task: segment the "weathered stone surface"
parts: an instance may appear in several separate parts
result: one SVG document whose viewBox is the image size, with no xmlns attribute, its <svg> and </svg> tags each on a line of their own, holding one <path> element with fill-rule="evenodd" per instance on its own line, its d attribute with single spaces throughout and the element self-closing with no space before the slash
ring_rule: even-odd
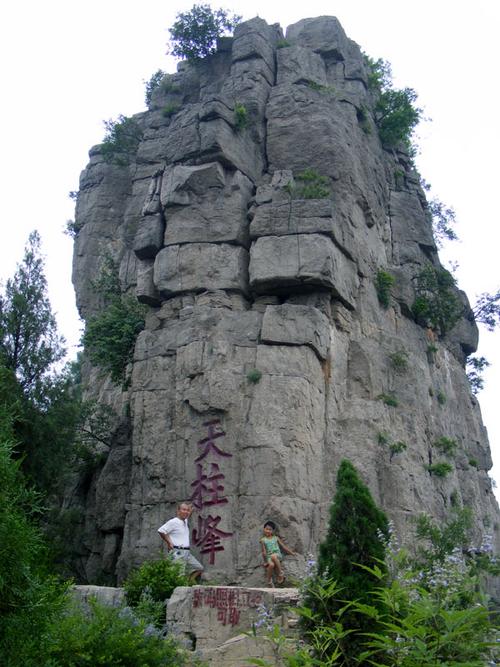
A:
<svg viewBox="0 0 500 667">
<path fill-rule="evenodd" d="M 158 213 L 156 214 L 143 217 L 140 221 L 134 240 L 133 249 L 138 258 L 145 259 L 154 258 L 163 245 L 164 223 L 161 215 Z"/>
<path fill-rule="evenodd" d="M 164 242 L 166 246 L 184 243 L 207 242 L 232 242 L 242 245 L 248 245 L 248 224 L 246 216 L 247 205 L 252 193 L 252 183 L 240 171 L 225 173 L 218 164 L 216 169 L 206 170 L 217 173 L 217 181 L 209 181 L 201 192 L 197 192 L 192 180 L 194 175 L 200 175 L 200 168 L 184 168 L 188 169 L 197 169 L 183 185 L 182 195 L 178 188 L 175 198 L 179 201 L 183 195 L 187 198 L 184 203 L 188 205 L 167 208 L 167 223 Z M 167 202 L 173 202 L 174 195 L 164 197 Z"/>
<path fill-rule="evenodd" d="M 269 203 L 264 203 L 256 208 L 255 214 L 250 225 L 250 235 L 252 239 L 264 236 L 277 236 L 313 233 L 326 234 L 335 238 L 340 232 L 334 228 L 339 227 L 339 221 L 335 216 L 334 205 L 330 199 L 305 200 L 289 200 Z M 262 191 L 259 197 L 263 198 Z"/>
<path fill-rule="evenodd" d="M 154 271 L 154 282 L 159 292 L 165 296 L 169 296 L 190 291 L 199 292 L 205 290 L 209 287 L 216 289 L 238 290 L 244 292 L 248 291 L 248 279 L 247 274 L 248 254 L 245 249 L 227 244 L 193 243 L 182 245 L 173 245 L 163 249 L 156 257 Z"/>
<path fill-rule="evenodd" d="M 204 562 L 209 580 L 259 586 L 264 582 L 258 543 L 264 518 L 275 519 L 285 540 L 299 555 L 284 560 L 287 576 L 301 578 L 307 553 L 315 553 L 325 531 L 338 466 L 343 457 L 351 460 L 395 525 L 401 540 L 414 544 L 412 516 L 425 511 L 440 521 L 448 516 L 453 497 L 473 510 L 477 540 L 500 521 L 488 474 L 492 459 L 477 400 L 472 394 L 462 365 L 477 343 L 477 330 L 465 296 L 463 317 L 446 336 L 417 324 L 412 313 L 416 277 L 425 263 L 440 267 L 423 189 L 406 152 L 383 149 L 374 120 L 375 110 L 362 54 L 332 16 L 301 21 L 287 30 L 288 47 L 277 49 L 282 30 L 259 19 L 243 23 L 217 53 L 194 64 L 182 63 L 154 95 L 150 111 L 135 116 L 145 133 L 128 167 L 104 164 L 99 147 L 90 150 L 90 163 L 82 175 L 77 205 L 74 280 L 80 312 L 86 319 L 106 306 L 92 284 L 109 254 L 118 266 L 122 291 L 149 305 L 144 330 L 138 335 L 126 389 L 113 383 L 85 360 L 83 373 L 86 395 L 112 407 L 117 415 L 130 415 L 130 430 L 124 440 L 113 434 L 108 461 L 68 495 L 68 504 L 85 508 L 77 548 L 82 579 L 124 578 L 133 566 L 163 554 L 156 528 L 173 515 L 179 499 L 191 499 L 196 509 L 191 521 L 193 552 Z M 443 435 L 458 440 L 451 473 L 443 480 L 429 474 L 427 464 L 440 459 L 434 443 Z M 329 193 L 325 199 L 296 200 L 298 176 L 308 168 L 327 178 Z M 376 276 L 381 268 L 395 276 L 387 309 L 377 299 Z M 226 643 L 207 649 L 215 666 L 231 665 L 231 648 Z M 408 446 L 398 455 L 379 443 L 379 432 Z M 393 365 L 394 353 L 408 361 L 404 372 Z M 246 122 L 238 128 L 236 106 L 244 106 Z M 250 649 L 246 640 L 238 639 L 236 656 Z M 387 405 L 386 396 L 395 396 L 398 405 Z M 161 218 L 166 232 L 159 234 Z"/>
<path fill-rule="evenodd" d="M 264 605 L 269 611 L 270 615 L 285 632 L 290 632 L 289 619 L 296 620 L 290 608 L 298 604 L 298 591 L 294 588 L 285 588 L 281 589 L 208 586 L 195 586 L 190 588 L 182 587 L 176 588 L 167 605 L 167 622 L 173 624 L 177 632 L 191 639 L 204 658 L 206 650 L 218 647 L 242 632 L 248 632 L 259 619 L 259 606 Z"/>
<path fill-rule="evenodd" d="M 139 262 L 137 268 L 137 274 L 136 295 L 139 302 L 154 306 L 159 306 L 161 300 L 154 283 L 154 259 L 141 261 Z"/>
<path fill-rule="evenodd" d="M 74 598 L 85 606 L 87 606 L 90 599 L 95 598 L 101 603 L 113 607 L 120 607 L 125 601 L 125 592 L 123 588 L 119 588 L 90 585 L 76 585 L 71 587 L 71 592 Z"/>
<path fill-rule="evenodd" d="M 213 188 L 222 188 L 225 184 L 225 178 L 224 171 L 221 165 L 216 162 L 212 162 L 197 166 L 189 166 L 177 165 L 166 168 L 162 182 L 161 199 L 162 206 L 165 207 L 176 205 L 182 205 L 186 206 L 190 204 L 196 203 L 197 198 L 205 194 L 208 189 Z"/>
<path fill-rule="evenodd" d="M 264 60 L 269 69 L 270 74 L 269 79 L 269 83 L 273 83 L 275 68 L 274 48 L 278 39 L 283 36 L 281 30 L 274 26 L 270 26 L 262 19 L 257 17 L 241 24 L 235 29 L 232 53 L 233 62 L 258 58 Z"/>
<path fill-rule="evenodd" d="M 394 261 L 401 265 L 409 262 L 423 262 L 424 258 L 421 248 L 429 248 L 435 252 L 436 248 L 432 233 L 432 227 L 423 210 L 418 198 L 412 193 L 392 191 L 390 201 L 390 217 L 393 240 Z"/>
<path fill-rule="evenodd" d="M 294 288 L 321 287 L 328 289 L 353 308 L 357 283 L 355 267 L 327 237 L 317 234 L 297 234 L 293 236 L 271 236 L 259 238 L 251 247 L 249 272 L 251 288 L 260 294 Z"/>
<path fill-rule="evenodd" d="M 326 86 L 328 82 L 327 80 L 325 63 L 319 55 L 306 48 L 299 46 L 294 46 L 277 50 L 278 68 L 278 77 L 277 81 L 278 85 L 285 83 L 293 84 L 302 83 L 311 83 L 321 86 Z"/>
<path fill-rule="evenodd" d="M 278 306 L 269 305 L 266 309 L 262 324 L 261 340 L 265 343 L 286 343 L 292 345 L 309 345 L 323 361 L 328 357 L 330 345 L 330 324 L 328 318 L 317 309 L 313 307 L 288 304 Z"/>
</svg>

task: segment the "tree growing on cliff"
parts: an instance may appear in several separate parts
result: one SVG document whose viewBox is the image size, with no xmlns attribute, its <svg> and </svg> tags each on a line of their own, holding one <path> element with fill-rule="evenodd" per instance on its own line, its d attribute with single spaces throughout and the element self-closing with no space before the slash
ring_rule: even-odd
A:
<svg viewBox="0 0 500 667">
<path fill-rule="evenodd" d="M 213 9 L 207 4 L 194 5 L 188 12 L 181 12 L 176 15 L 177 20 L 169 30 L 171 36 L 170 41 L 171 45 L 169 49 L 170 55 L 194 61 L 215 53 L 217 38 L 227 33 L 231 33 L 241 20 L 242 16 L 234 15 L 222 9 Z"/>
<path fill-rule="evenodd" d="M 112 257 L 105 255 L 99 279 L 94 283 L 94 288 L 102 296 L 105 306 L 99 313 L 88 320 L 83 337 L 84 347 L 92 363 L 99 367 L 105 372 L 109 373 L 112 381 L 118 384 L 126 382 L 126 373 L 127 367 L 132 358 L 135 343 L 138 335 L 144 327 L 146 307 L 138 302 L 136 298 L 130 295 L 122 294 L 118 274 L 118 268 Z"/>
<path fill-rule="evenodd" d="M 421 120 L 423 111 L 415 105 L 417 94 L 412 88 L 406 88 L 399 90 L 394 88 L 392 82 L 392 74 L 390 64 L 382 59 L 375 60 L 365 55 L 365 60 L 368 70 L 368 88 L 376 95 L 375 108 L 375 120 L 382 143 L 388 147 L 393 148 L 400 144 L 404 145 L 410 154 L 414 153 L 411 140 L 415 128 Z"/>
</svg>

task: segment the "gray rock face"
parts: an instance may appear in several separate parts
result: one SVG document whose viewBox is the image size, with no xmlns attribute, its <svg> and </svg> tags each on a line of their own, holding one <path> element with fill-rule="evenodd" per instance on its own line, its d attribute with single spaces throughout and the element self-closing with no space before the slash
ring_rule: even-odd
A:
<svg viewBox="0 0 500 667">
<path fill-rule="evenodd" d="M 144 137 L 125 168 L 106 164 L 96 146 L 81 177 L 73 274 L 78 306 L 85 319 L 104 307 L 92 284 L 109 254 L 117 261 L 122 289 L 149 306 L 144 329 L 137 338 L 126 389 L 114 385 L 86 363 L 84 379 L 88 394 L 130 418 L 130 432 L 111 448 L 106 462 L 79 491 L 85 513 L 81 550 L 87 578 L 124 577 L 133 566 L 163 554 L 156 528 L 174 514 L 177 501 L 190 499 L 196 509 L 191 521 L 193 550 L 215 582 L 251 585 L 263 583 L 258 544 L 264 518 L 277 521 L 284 539 L 300 556 L 286 562 L 287 573 L 300 577 L 308 552 L 314 553 L 324 533 L 337 469 L 342 458 L 350 458 L 396 526 L 401 539 L 411 541 L 413 515 L 424 511 L 442 520 L 456 500 L 473 509 L 478 539 L 500 523 L 488 473 L 491 463 L 487 434 L 462 366 L 477 345 L 477 330 L 465 295 L 456 290 L 465 314 L 446 336 L 417 324 L 412 312 L 417 276 L 427 264 L 440 268 L 422 188 L 405 152 L 383 149 L 374 120 L 374 98 L 362 54 L 333 16 L 302 20 L 287 29 L 287 47 L 281 29 L 257 18 L 239 25 L 232 40 L 223 40 L 218 53 L 193 66 L 183 62 L 154 94 L 150 111 L 136 116 Z M 443 435 L 459 443 L 446 478 L 433 477 L 425 467 L 444 458 L 434 444 Z M 381 269 L 395 277 L 387 309 L 377 299 L 376 276 Z M 303 191 L 304 174 L 322 178 L 323 189 Z M 407 448 L 395 456 L 380 440 L 380 433 L 390 442 L 405 441 Z M 396 397 L 397 406 L 387 405 L 386 396 Z"/>
</svg>

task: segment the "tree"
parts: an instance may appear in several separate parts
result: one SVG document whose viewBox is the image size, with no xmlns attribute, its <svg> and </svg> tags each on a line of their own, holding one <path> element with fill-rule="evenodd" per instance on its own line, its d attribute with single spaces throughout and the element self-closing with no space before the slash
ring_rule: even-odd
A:
<svg viewBox="0 0 500 667">
<path fill-rule="evenodd" d="M 44 264 L 41 254 L 41 241 L 38 232 L 34 231 L 29 236 L 22 263 L 18 265 L 15 276 L 7 281 L 4 295 L 0 297 L 0 357 L 4 365 L 14 372 L 24 393 L 35 400 L 40 395 L 42 387 L 49 377 L 55 363 L 61 360 L 64 355 L 63 338 L 58 335 L 56 322 L 47 294 L 47 283 L 44 273 Z"/>
<path fill-rule="evenodd" d="M 383 144 L 393 148 L 402 143 L 412 154 L 413 150 L 411 143 L 412 134 L 422 117 L 422 109 L 415 106 L 417 95 L 413 89 L 408 87 L 401 90 L 394 89 L 392 83 L 392 73 L 390 64 L 382 59 L 374 60 L 365 55 L 365 63 L 368 69 L 368 88 L 376 94 L 375 111 L 375 122 L 378 128 L 380 138 Z"/>
<path fill-rule="evenodd" d="M 472 393 L 476 395 L 480 391 L 484 388 L 484 381 L 482 374 L 486 368 L 490 366 L 490 364 L 484 356 L 479 357 L 468 357 L 466 365 L 466 372 Z"/>
<path fill-rule="evenodd" d="M 241 20 L 241 16 L 231 14 L 225 10 L 221 9 L 212 10 L 208 3 L 199 5 L 194 5 L 190 11 L 177 13 L 176 21 L 169 30 L 171 37 L 171 45 L 169 52 L 174 56 L 195 61 L 215 53 L 217 38 L 228 32 L 232 32 Z"/>
<path fill-rule="evenodd" d="M 428 204 L 428 211 L 431 217 L 433 234 L 437 247 L 441 249 L 445 240 L 457 240 L 458 237 L 453 228 L 456 222 L 456 215 L 454 209 L 447 206 L 437 198 L 435 196 Z"/>
<path fill-rule="evenodd" d="M 21 461 L 21 468 L 27 479 L 46 496 L 53 494 L 63 481 L 63 471 L 69 466 L 71 459 L 70 454 L 79 412 L 79 403 L 73 392 L 73 379 L 67 369 L 57 371 L 56 366 L 64 355 L 63 340 L 58 334 L 56 323 L 47 294 L 47 284 L 44 272 L 44 263 L 40 253 L 40 237 L 36 231 L 30 234 L 22 262 L 18 266 L 13 278 L 7 281 L 4 294 L 0 298 L 0 409 L 8 410 L 12 416 L 12 426 L 16 444 L 11 456 Z"/>
<path fill-rule="evenodd" d="M 489 331 L 493 331 L 500 322 L 500 289 L 495 294 L 483 293 L 479 296 L 476 303 L 473 308 L 474 317 L 477 323 L 485 325 Z"/>
<path fill-rule="evenodd" d="M 463 304 L 456 292 L 456 281 L 449 271 L 443 268 L 437 268 L 428 263 L 420 272 L 416 279 L 416 298 L 412 306 L 412 310 L 416 320 L 419 324 L 430 327 L 443 336 L 453 328 L 463 314 L 464 310 Z"/>
<path fill-rule="evenodd" d="M 84 348 L 91 362 L 110 374 L 112 381 L 118 384 L 126 384 L 126 374 L 127 366 L 132 359 L 135 343 L 138 335 L 144 327 L 146 307 L 138 302 L 134 296 L 122 294 L 120 284 L 117 265 L 111 256 L 107 255 L 103 257 L 102 269 L 98 278 L 93 285 L 96 291 L 102 296 L 105 306 L 99 313 L 88 320 L 83 337 Z"/>
<path fill-rule="evenodd" d="M 384 512 L 377 507 L 367 486 L 361 481 L 354 466 L 347 460 L 343 460 L 338 471 L 336 493 L 331 507 L 328 531 L 325 540 L 319 545 L 318 574 L 336 579 L 343 588 L 343 594 L 347 600 L 366 599 L 368 593 L 374 584 L 373 578 L 362 567 L 382 566 L 385 554 L 384 536 L 388 536 L 388 522 Z"/>
<path fill-rule="evenodd" d="M 52 616 L 57 613 L 62 603 L 64 588 L 49 574 L 47 564 L 47 551 L 40 528 L 36 527 L 34 519 L 41 512 L 39 496 L 28 488 L 19 466 L 12 455 L 16 439 L 14 425 L 16 417 L 15 407 L 6 405 L 5 394 L 15 386 L 16 381 L 11 370 L 0 365 L 0 653 L 4 666 L 40 664 L 29 660 L 36 656 L 41 638 Z"/>
<path fill-rule="evenodd" d="M 336 492 L 330 511 L 330 518 L 326 538 L 320 545 L 316 576 L 306 586 L 304 603 L 311 613 L 301 617 L 301 623 L 306 639 L 314 642 L 314 637 L 326 629 L 340 625 L 343 629 L 342 635 L 336 637 L 334 642 L 325 643 L 318 656 L 331 658 L 335 655 L 343 655 L 345 665 L 358 664 L 355 659 L 364 641 L 363 633 L 375 631 L 377 625 L 375 619 L 360 616 L 356 609 L 356 604 L 373 605 L 373 593 L 385 577 L 385 547 L 389 534 L 388 522 L 384 512 L 377 507 L 368 488 L 360 479 L 353 465 L 348 460 L 343 460 L 338 471 Z M 370 569 L 378 571 L 376 576 Z"/>
<path fill-rule="evenodd" d="M 116 121 L 111 119 L 104 122 L 106 133 L 105 137 L 101 145 L 101 153 L 105 162 L 119 166 L 127 166 L 136 152 L 143 135 L 142 130 L 137 122 L 132 118 L 123 115 L 119 115 Z"/>
</svg>

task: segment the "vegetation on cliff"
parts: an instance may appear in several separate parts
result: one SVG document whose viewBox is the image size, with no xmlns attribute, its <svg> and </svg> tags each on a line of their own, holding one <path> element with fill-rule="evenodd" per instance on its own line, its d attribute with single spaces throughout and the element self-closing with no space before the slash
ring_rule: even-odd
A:
<svg viewBox="0 0 500 667">
<path fill-rule="evenodd" d="M 479 547 L 471 549 L 469 533 L 472 524 L 470 511 L 457 506 L 446 523 L 440 525 L 425 515 L 418 516 L 415 527 L 416 549 L 412 555 L 398 544 L 392 528 L 377 509 L 349 462 L 344 461 L 332 509 L 328 534 L 321 546 L 317 564 L 311 561 L 308 575 L 302 586 L 303 604 L 298 610 L 305 644 L 299 645 L 294 652 L 287 652 L 288 645 L 277 625 L 273 626 L 268 616 L 265 620 L 268 631 L 265 637 L 273 645 L 275 654 L 289 667 L 355 667 L 380 666 L 421 667 L 425 665 L 447 665 L 477 667 L 497 663 L 496 621 L 488 606 L 488 598 L 481 592 L 485 573 L 498 574 L 499 568 L 493 555 L 490 539 L 487 535 Z M 345 530 L 343 523 L 356 524 L 365 531 Z M 270 667 L 265 660 L 250 659 L 251 664 Z M 360 491 L 359 502 L 353 504 L 352 498 L 357 495 Z M 349 478 L 355 487 L 344 488 Z M 385 531 L 375 531 L 380 521 Z M 349 584 L 353 576 L 356 586 Z M 254 634 L 261 625 L 258 620 Z M 347 514 L 339 510 L 349 508 Z"/>
<path fill-rule="evenodd" d="M 226 33 L 231 33 L 241 20 L 241 16 L 234 15 L 223 9 L 213 9 L 207 4 L 194 5 L 188 12 L 178 12 L 175 22 L 169 30 L 170 34 L 170 53 L 174 56 L 191 60 L 197 60 L 212 54 L 216 52 L 217 39 Z"/>
</svg>

